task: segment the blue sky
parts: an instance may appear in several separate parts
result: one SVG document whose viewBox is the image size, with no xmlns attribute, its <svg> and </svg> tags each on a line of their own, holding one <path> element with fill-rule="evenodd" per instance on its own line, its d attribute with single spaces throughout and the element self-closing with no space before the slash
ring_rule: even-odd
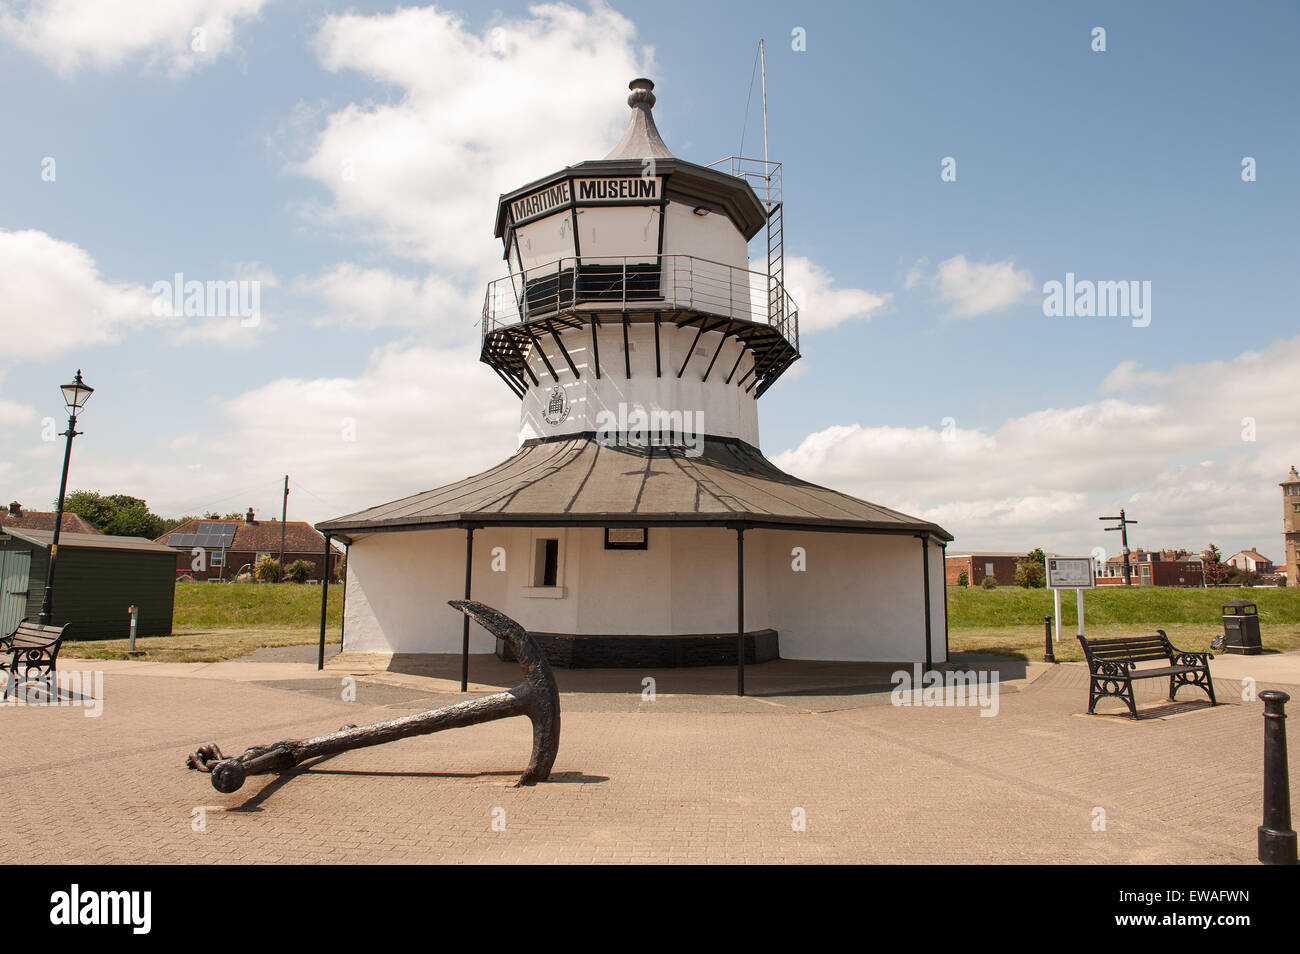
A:
<svg viewBox="0 0 1300 954">
<path fill-rule="evenodd" d="M 1280 559 L 1278 482 L 1300 455 L 1293 396 L 1299 363 L 1297 308 L 1300 8 L 1292 4 L 776 3 L 577 6 L 560 15 L 513 3 L 396 10 L 393 4 L 182 0 L 139 7 L 94 29 L 55 19 L 46 3 L 0 3 L 0 81 L 7 91 L 0 113 L 0 288 L 8 346 L 0 356 L 0 487 L 30 507 L 46 507 L 56 492 L 58 446 L 41 438 L 41 418 L 61 412 L 56 385 L 81 366 L 96 390 L 74 458 L 71 486 L 140 494 L 162 513 L 278 507 L 275 484 L 287 470 L 303 492 L 290 499 L 297 515 L 314 521 L 459 478 L 510 453 L 517 405 L 493 374 L 473 361 L 476 307 L 498 251 L 492 235 L 495 196 L 568 162 L 602 156 L 620 134 L 626 81 L 642 69 L 656 80 L 658 126 L 675 154 L 704 163 L 738 151 L 757 40 L 767 38 L 771 155 L 784 163 L 787 254 L 803 262 L 803 361 L 760 405 L 764 450 L 789 470 L 889 506 L 938 519 L 967 547 L 1073 549 L 1109 546 L 1094 517 L 1125 505 L 1144 523 L 1135 545 L 1252 546 Z M 230 318 L 161 322 L 140 310 L 153 283 L 179 272 L 197 280 L 262 279 L 262 322 L 248 330 Z M 1151 320 L 1045 317 L 1041 286 L 1070 272 L 1082 279 L 1151 282 Z M 355 187 L 332 176 L 339 158 L 358 156 L 363 170 Z M 762 153 L 755 88 L 744 152 Z M 359 440 L 339 442 L 341 418 L 361 421 Z M 956 159 L 957 181 L 940 181 L 943 157 Z M 1242 157 L 1255 158 L 1257 181 L 1242 182 Z M 191 50 L 193 23 L 205 31 L 206 51 Z M 1106 52 L 1092 50 L 1094 27 L 1106 29 Z M 57 163 L 54 182 L 40 176 L 47 156 Z"/>
</svg>

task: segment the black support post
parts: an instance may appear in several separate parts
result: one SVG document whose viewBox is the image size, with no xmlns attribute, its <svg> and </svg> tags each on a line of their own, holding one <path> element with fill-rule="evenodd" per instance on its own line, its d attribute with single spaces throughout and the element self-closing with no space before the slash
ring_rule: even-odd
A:
<svg viewBox="0 0 1300 954">
<path fill-rule="evenodd" d="M 949 637 L 949 614 L 947 593 L 948 587 L 946 580 L 946 548 L 947 544 L 945 541 L 941 546 L 941 558 L 943 566 L 944 584 L 944 640 L 945 662 L 950 661 Z"/>
<path fill-rule="evenodd" d="M 677 374 L 677 378 L 681 378 L 687 365 L 694 353 L 695 348 L 704 330 L 704 319 L 701 317 L 699 328 L 685 359 Z"/>
<path fill-rule="evenodd" d="M 564 358 L 575 378 L 579 379 L 580 375 L 558 332 L 557 332 L 552 324 L 549 329 L 551 335 L 561 352 Z"/>
<path fill-rule="evenodd" d="M 533 348 L 538 354 L 551 376 L 555 383 L 559 383 L 559 377 L 553 366 L 546 355 L 539 338 L 525 327 L 526 333 L 532 343 Z"/>
<path fill-rule="evenodd" d="M 744 569 L 744 527 L 736 527 L 737 537 L 737 696 L 745 696 L 745 595 L 744 584 L 745 580 Z"/>
<path fill-rule="evenodd" d="M 1297 865 L 1297 833 L 1291 827 L 1291 818 L 1284 706 L 1290 697 L 1287 693 L 1276 690 L 1265 690 L 1259 694 L 1265 706 L 1264 784 L 1263 789 L 1263 823 L 1258 829 L 1258 858 L 1261 863 L 1275 865 Z"/>
<path fill-rule="evenodd" d="M 331 550 L 332 550 L 330 534 L 325 534 L 324 539 L 323 568 L 321 587 L 321 602 L 319 636 L 318 657 L 318 670 L 323 670 L 324 662 L 326 634 L 327 604 Z"/>
<path fill-rule="evenodd" d="M 1049 615 L 1044 617 L 1045 629 L 1045 651 L 1044 662 L 1049 663 L 1057 663 L 1054 654 L 1052 631 L 1052 617 Z"/>
<path fill-rule="evenodd" d="M 929 564 L 929 538 L 927 534 L 920 537 L 923 548 L 923 573 L 924 577 L 923 586 L 924 601 L 925 669 L 926 674 L 932 669 L 932 659 L 931 636 L 932 627 L 931 614 L 931 594 Z"/>
<path fill-rule="evenodd" d="M 657 312 L 654 317 L 655 352 L 656 368 L 656 377 L 661 377 L 661 356 L 660 333 L 660 318 Z"/>
<path fill-rule="evenodd" d="M 50 624 L 52 619 L 54 578 L 59 546 L 72 441 L 78 433 L 75 429 L 76 421 L 75 412 L 69 415 L 68 429 L 62 436 L 66 436 L 65 452 L 51 545 L 49 549 L 39 622 L 44 625 Z M 11 673 L 11 683 L 15 676 Z"/>
<path fill-rule="evenodd" d="M 350 547 L 350 543 L 345 543 L 342 565 L 343 572 L 340 575 L 340 583 L 342 587 L 340 633 L 340 653 L 343 652 L 343 647 L 345 639 L 347 590 L 346 579 L 347 560 Z"/>
<path fill-rule="evenodd" d="M 473 542 L 474 527 L 466 527 L 466 551 L 464 599 L 468 601 L 471 597 Z M 469 653 L 469 616 L 465 615 L 463 619 L 462 646 L 461 692 L 467 692 Z"/>
<path fill-rule="evenodd" d="M 630 380 L 630 358 L 629 335 L 629 319 L 627 313 L 623 311 L 622 316 L 622 327 L 624 347 L 625 363 L 625 377 Z"/>
</svg>

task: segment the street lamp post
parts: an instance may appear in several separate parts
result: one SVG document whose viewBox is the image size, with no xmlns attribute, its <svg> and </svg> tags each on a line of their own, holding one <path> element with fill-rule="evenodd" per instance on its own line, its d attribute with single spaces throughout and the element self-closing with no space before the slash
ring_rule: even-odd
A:
<svg viewBox="0 0 1300 954">
<path fill-rule="evenodd" d="M 67 436 L 53 536 L 47 565 L 44 592 L 39 620 L 43 624 L 50 624 L 53 605 L 53 583 L 60 536 L 72 442 L 76 434 L 76 414 L 87 403 L 94 389 L 84 383 L 79 368 L 73 382 L 60 386 L 69 412 L 68 430 L 59 436 Z"/>
</svg>

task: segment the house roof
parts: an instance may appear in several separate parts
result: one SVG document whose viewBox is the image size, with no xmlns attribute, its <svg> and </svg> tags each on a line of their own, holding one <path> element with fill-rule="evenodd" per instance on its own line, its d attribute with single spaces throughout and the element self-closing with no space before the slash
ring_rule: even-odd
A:
<svg viewBox="0 0 1300 954">
<path fill-rule="evenodd" d="M 55 524 L 56 512 L 24 511 L 16 516 L 5 510 L 0 512 L 0 529 L 14 528 L 52 531 Z M 78 514 L 64 512 L 61 525 L 62 533 L 73 532 L 87 534 L 101 534 L 99 530 Z"/>
<path fill-rule="evenodd" d="M 1023 552 L 978 550 L 966 549 L 961 551 L 953 550 L 947 554 L 948 558 L 965 558 L 983 557 L 1023 559 L 1027 554 Z M 1053 553 L 1044 553 L 1049 558 L 1057 555 Z"/>
<path fill-rule="evenodd" d="M 1273 563 L 1270 559 L 1261 555 L 1255 549 L 1239 551 L 1224 559 L 1224 563 L 1237 557 L 1242 556 L 1258 561 Z"/>
<path fill-rule="evenodd" d="M 195 518 L 175 527 L 171 530 L 157 538 L 156 542 L 165 545 L 173 533 L 195 533 L 200 523 L 236 527 L 235 536 L 228 550 L 253 552 L 264 551 L 279 553 L 282 526 L 285 532 L 285 553 L 299 553 L 318 554 L 324 550 L 324 538 L 306 521 L 298 521 L 258 520 L 251 524 L 245 521 L 220 521 Z M 186 550 L 191 547 L 181 547 Z"/>
<path fill-rule="evenodd" d="M 171 549 L 141 537 L 106 535 L 99 533 L 80 533 L 64 530 L 60 533 L 59 548 L 122 550 L 175 553 Z M 18 528 L 4 526 L 3 532 L 13 537 L 44 547 L 50 547 L 53 537 L 53 530 Z"/>
<path fill-rule="evenodd" d="M 358 533 L 471 526 L 657 526 L 680 525 L 819 529 L 888 533 L 928 533 L 946 541 L 953 536 L 936 524 L 798 479 L 778 469 L 755 448 L 735 439 L 705 438 L 701 456 L 687 456 L 683 448 L 610 446 L 598 442 L 591 433 L 526 442 L 516 454 L 490 470 L 458 482 L 315 525 L 318 529 L 346 539 Z"/>
</svg>

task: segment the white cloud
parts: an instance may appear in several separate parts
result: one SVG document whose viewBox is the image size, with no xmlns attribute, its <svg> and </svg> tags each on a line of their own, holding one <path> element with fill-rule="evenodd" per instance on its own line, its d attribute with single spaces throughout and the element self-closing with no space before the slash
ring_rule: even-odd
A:
<svg viewBox="0 0 1300 954">
<path fill-rule="evenodd" d="M 438 276 L 431 274 L 420 280 L 380 268 L 363 268 L 351 263 L 340 263 L 316 276 L 296 280 L 293 290 L 320 298 L 325 312 L 317 320 L 317 325 L 339 325 L 367 329 L 386 327 L 406 327 L 444 332 L 440 337 L 469 338 L 473 331 L 473 317 L 478 309 L 480 292 L 476 289 L 467 293 Z"/>
<path fill-rule="evenodd" d="M 393 103 L 352 104 L 332 114 L 296 170 L 322 183 L 330 191 L 330 203 L 312 212 L 322 222 L 356 231 L 399 255 L 463 273 L 475 281 L 504 270 L 498 246 L 491 237 L 496 200 L 500 194 L 574 162 L 604 156 L 618 139 L 627 120 L 626 83 L 650 68 L 650 52 L 634 48 L 634 24 L 600 2 L 585 12 L 563 4 L 535 5 L 526 16 L 502 19 L 479 34 L 471 32 L 456 14 L 431 7 L 399 9 L 389 15 L 328 15 L 316 40 L 321 63 L 332 71 L 353 70 L 399 89 Z M 688 105 L 684 92 L 676 93 L 680 109 Z"/>
<path fill-rule="evenodd" d="M 1289 394 L 1300 371 L 1300 337 L 1234 359 L 1181 366 L 1162 372 L 1142 372 L 1128 362 L 1106 377 L 1111 396 L 1079 407 L 1039 409 L 987 431 L 956 418 L 956 426 L 900 428 L 837 425 L 809 435 L 798 447 L 773 459 L 792 473 L 890 507 L 938 521 L 956 535 L 959 545 L 1011 550 L 1036 546 L 1087 553 L 1096 545 L 1116 549 L 1095 518 L 1123 505 L 1140 521 L 1132 545 L 1202 547 L 1211 540 L 1232 550 L 1256 544 L 1275 559 L 1281 558 L 1279 482 L 1300 455 L 1300 421 L 1280 396 Z"/>
<path fill-rule="evenodd" d="M 92 256 L 80 247 L 34 230 L 0 232 L 0 299 L 7 315 L 4 353 L 6 360 L 44 359 L 70 349 L 116 341 L 125 328 L 156 320 L 151 311 L 152 293 L 141 284 L 107 281 L 102 277 Z"/>
<path fill-rule="evenodd" d="M 0 399 L 0 423 L 9 426 L 14 426 L 34 423 L 40 418 L 35 408 L 8 399 Z"/>
<path fill-rule="evenodd" d="M 149 67 L 164 64 L 172 74 L 182 74 L 229 51 L 233 45 L 235 22 L 256 16 L 268 0 L 67 0 L 34 0 L 19 12 L 18 4 L 0 2 L 0 32 L 68 77 L 83 69 L 110 70 L 138 57 Z"/>
<path fill-rule="evenodd" d="M 909 290 L 923 283 L 934 287 L 940 299 L 949 304 L 949 317 L 974 317 L 1000 311 L 1029 297 L 1037 289 L 1032 274 L 1026 269 L 1016 269 L 1013 260 L 987 263 L 970 262 L 964 255 L 957 255 L 940 263 L 934 275 L 925 274 L 925 259 L 920 260 L 909 269 L 903 286 Z"/>
<path fill-rule="evenodd" d="M 93 474 L 102 485 L 138 487 L 156 512 L 176 514 L 207 508 L 277 510 L 272 475 L 285 473 L 310 492 L 291 496 L 291 518 L 318 521 L 449 483 L 496 464 L 515 450 L 519 402 L 485 364 L 479 364 L 477 348 L 393 347 L 376 350 L 360 376 L 331 378 L 280 378 L 219 404 L 225 426 L 197 441 L 167 438 L 168 469 L 121 460 L 100 462 Z M 247 487 L 256 475 L 267 475 L 266 486 L 235 501 L 226 500 L 233 487 Z"/>
<path fill-rule="evenodd" d="M 246 318 L 234 313 L 188 319 L 170 315 L 174 274 L 160 278 L 158 295 L 151 284 L 105 280 L 93 256 L 83 248 L 36 230 L 0 231 L 0 300 L 11 320 L 6 322 L 3 361 L 43 360 L 67 351 L 118 342 L 128 330 L 150 327 L 166 329 L 168 343 L 181 346 L 189 343 L 248 346 L 258 342 L 269 326 L 264 314 Z M 256 281 L 260 287 L 273 288 L 277 283 L 273 274 L 258 262 L 235 265 L 235 279 L 214 278 L 212 282 Z M 184 277 L 185 286 L 194 277 Z"/>
<path fill-rule="evenodd" d="M 828 271 L 804 256 L 788 256 L 785 262 L 786 287 L 799 310 L 800 328 L 802 332 L 814 332 L 831 328 L 853 319 L 869 321 L 874 314 L 890 302 L 891 294 L 880 294 L 863 289 L 834 287 L 834 280 Z"/>
</svg>

